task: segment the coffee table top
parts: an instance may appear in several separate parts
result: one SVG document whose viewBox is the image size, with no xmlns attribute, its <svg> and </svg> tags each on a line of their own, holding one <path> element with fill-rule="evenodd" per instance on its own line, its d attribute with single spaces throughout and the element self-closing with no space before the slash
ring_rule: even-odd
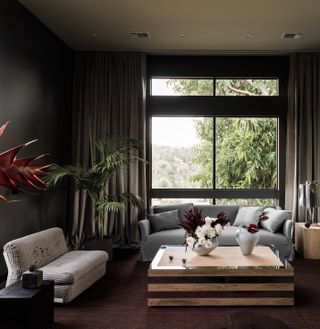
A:
<svg viewBox="0 0 320 329">
<path fill-rule="evenodd" d="M 281 261 L 279 257 L 275 254 L 271 248 L 267 246 L 257 246 L 251 255 L 247 256 L 242 256 L 239 246 L 219 246 L 207 256 L 200 256 L 190 249 L 183 246 L 169 246 L 163 245 L 159 250 L 150 266 L 150 270 L 191 269 L 203 269 L 208 268 L 225 270 L 226 269 L 282 269 L 291 267 L 289 263 Z M 185 265 L 181 260 L 186 259 Z M 173 260 L 170 260 L 169 256 L 173 256 Z"/>
</svg>

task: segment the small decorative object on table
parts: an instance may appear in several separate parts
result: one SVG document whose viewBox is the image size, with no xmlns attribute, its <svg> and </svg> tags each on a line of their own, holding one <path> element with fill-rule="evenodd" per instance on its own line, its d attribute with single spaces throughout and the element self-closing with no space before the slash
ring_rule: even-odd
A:
<svg viewBox="0 0 320 329">
<path fill-rule="evenodd" d="M 199 210 L 195 208 L 187 211 L 182 219 L 178 223 L 181 227 L 185 229 L 186 233 L 186 242 L 187 246 L 191 247 L 197 254 L 203 256 L 208 255 L 212 251 L 218 246 L 218 238 L 225 226 L 229 225 L 230 221 L 223 212 L 219 213 L 216 218 L 212 218 L 208 217 L 204 218 L 202 215 L 202 211 L 200 208 Z"/>
<path fill-rule="evenodd" d="M 22 274 L 22 288 L 29 289 L 36 289 L 40 287 L 43 283 L 43 273 L 41 270 L 37 270 L 35 265 L 30 265 L 28 271 L 27 271 Z"/>
<path fill-rule="evenodd" d="M 258 233 L 259 229 L 257 225 L 253 224 L 249 224 L 249 226 L 247 227 L 240 226 L 238 230 L 236 232 L 236 239 L 240 247 L 241 253 L 244 255 L 249 255 L 251 254 L 259 239 L 259 235 Z"/>
</svg>

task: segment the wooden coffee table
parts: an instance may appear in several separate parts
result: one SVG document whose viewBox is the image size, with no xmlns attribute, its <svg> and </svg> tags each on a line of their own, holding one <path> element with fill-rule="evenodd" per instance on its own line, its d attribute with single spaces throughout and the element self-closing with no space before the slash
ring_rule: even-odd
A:
<svg viewBox="0 0 320 329">
<path fill-rule="evenodd" d="M 150 266 L 148 273 L 148 306 L 207 306 L 264 305 L 294 305 L 294 268 L 286 261 L 282 262 L 275 252 L 269 247 L 264 246 L 256 247 L 251 256 L 242 256 L 239 247 L 219 247 L 206 256 L 199 256 L 191 250 L 181 246 L 161 246 Z M 173 261 L 168 257 L 173 255 Z M 185 265 L 181 259 L 186 259 Z"/>
</svg>

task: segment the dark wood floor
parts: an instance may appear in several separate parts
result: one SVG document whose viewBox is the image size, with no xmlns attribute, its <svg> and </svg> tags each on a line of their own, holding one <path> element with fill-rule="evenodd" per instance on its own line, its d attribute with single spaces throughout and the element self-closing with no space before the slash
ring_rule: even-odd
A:
<svg viewBox="0 0 320 329">
<path fill-rule="evenodd" d="M 297 329 L 320 328 L 320 261 L 312 261 L 299 259 L 294 262 L 296 291 L 295 296 L 296 306 L 292 307 L 186 307 L 147 308 L 147 271 L 148 263 L 137 262 L 137 253 L 129 250 L 123 250 L 115 253 L 114 261 L 108 265 L 106 276 L 68 305 L 58 305 L 55 310 L 55 324 L 49 329 L 100 329 L 104 328 L 117 329 L 205 329 L 232 328 L 230 317 L 234 312 L 252 312 L 257 315 L 267 315 L 281 320 L 290 328 Z"/>
</svg>

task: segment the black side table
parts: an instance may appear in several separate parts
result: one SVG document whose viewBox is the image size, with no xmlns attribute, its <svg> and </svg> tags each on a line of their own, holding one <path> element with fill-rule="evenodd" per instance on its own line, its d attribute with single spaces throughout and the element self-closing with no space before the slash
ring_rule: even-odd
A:
<svg viewBox="0 0 320 329">
<path fill-rule="evenodd" d="M 21 281 L 16 282 L 0 291 L 0 328 L 7 329 L 46 329 L 54 322 L 54 281 L 45 280 L 41 287 L 34 289 L 23 289 Z"/>
</svg>

